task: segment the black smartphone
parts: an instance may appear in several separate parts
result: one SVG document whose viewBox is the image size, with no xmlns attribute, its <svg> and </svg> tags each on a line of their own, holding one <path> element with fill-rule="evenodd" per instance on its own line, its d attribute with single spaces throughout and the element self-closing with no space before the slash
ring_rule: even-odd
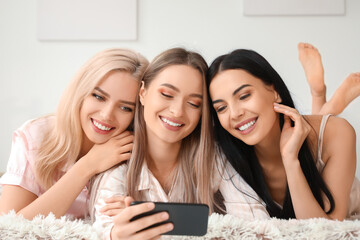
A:
<svg viewBox="0 0 360 240">
<path fill-rule="evenodd" d="M 184 203 L 160 202 L 155 202 L 155 208 L 151 211 L 138 215 L 131 219 L 131 221 L 160 212 L 168 212 L 169 216 L 168 220 L 151 226 L 142 230 L 142 231 L 147 229 L 167 223 L 171 222 L 174 226 L 173 230 L 164 234 L 165 235 L 177 235 L 200 236 L 204 236 L 207 232 L 209 209 L 208 205 L 204 204 Z M 145 201 L 136 201 L 131 203 L 131 205 L 141 204 Z"/>
</svg>

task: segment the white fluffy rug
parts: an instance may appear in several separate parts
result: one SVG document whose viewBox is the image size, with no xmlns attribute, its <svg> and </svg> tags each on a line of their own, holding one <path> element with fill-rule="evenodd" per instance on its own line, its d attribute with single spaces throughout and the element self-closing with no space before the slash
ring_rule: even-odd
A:
<svg viewBox="0 0 360 240">
<path fill-rule="evenodd" d="M 38 216 L 31 221 L 17 215 L 13 211 L 8 214 L 0 216 L 0 240 L 11 240 L 20 239 L 33 240 L 54 239 L 69 240 L 88 239 L 92 240 L 99 239 L 95 230 L 91 225 L 83 221 L 79 220 L 72 221 L 63 216 L 61 219 L 57 219 L 51 214 L 46 217 L 46 218 Z"/>
<path fill-rule="evenodd" d="M 208 232 L 204 237 L 185 237 L 163 236 L 162 239 L 210 239 L 214 240 L 227 239 L 325 239 L 360 239 L 360 220 L 331 221 L 324 219 L 294 220 L 284 220 L 274 219 L 266 220 L 248 221 L 227 215 L 212 214 L 209 219 Z M 72 221 L 64 217 L 56 220 L 52 214 L 45 218 L 37 217 L 30 221 L 18 216 L 13 212 L 0 216 L 0 240 L 27 239 L 61 239 L 65 240 L 72 239 L 98 239 L 96 232 L 89 224 L 83 221 Z"/>
</svg>

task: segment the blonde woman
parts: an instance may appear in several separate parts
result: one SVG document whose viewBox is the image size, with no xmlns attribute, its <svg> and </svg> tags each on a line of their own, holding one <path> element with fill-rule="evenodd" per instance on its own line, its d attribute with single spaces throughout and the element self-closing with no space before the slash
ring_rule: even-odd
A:
<svg viewBox="0 0 360 240">
<path fill-rule="evenodd" d="M 0 213 L 6 213 L 13 209 L 26 218 L 31 219 L 38 214 L 47 215 L 51 212 L 57 217 L 67 215 L 77 218 L 82 218 L 87 211 L 88 187 L 89 180 L 95 175 L 110 168 L 118 163 L 129 159 L 132 147 L 133 135 L 127 130 L 133 121 L 136 97 L 140 86 L 140 79 L 148 63 L 144 57 L 132 51 L 123 49 L 110 49 L 98 53 L 82 67 L 62 96 L 56 114 L 28 121 L 14 133 L 13 142 L 10 158 L 6 172 L 0 181 L 3 186 L 3 190 L 0 201 Z"/>
<path fill-rule="evenodd" d="M 150 64 L 144 74 L 137 104 L 134 123 L 135 135 L 134 146 L 131 158 L 129 162 L 104 173 L 99 183 L 94 185 L 94 195 L 90 196 L 95 208 L 90 206 L 90 210 L 95 218 L 94 226 L 98 228 L 104 238 L 119 239 L 125 238 L 144 239 L 153 237 L 145 234 L 134 236 L 129 228 L 124 227 L 135 214 L 126 208 L 122 210 L 127 212 L 128 216 L 126 220 L 120 213 L 112 218 L 98 211 L 105 206 L 105 199 L 116 194 L 123 196 L 128 195 L 137 200 L 172 202 L 204 203 L 209 205 L 211 212 L 213 208 L 213 192 L 211 181 L 211 174 L 214 162 L 213 145 L 209 112 L 208 98 L 206 93 L 205 76 L 207 65 L 205 61 L 199 54 L 180 48 L 174 48 L 166 51 L 157 56 Z M 171 223 L 160 226 L 165 231 L 170 231 L 173 227 Z M 159 213 L 158 219 L 169 217 L 166 213 Z M 150 225 L 144 220 L 143 228 Z"/>
</svg>

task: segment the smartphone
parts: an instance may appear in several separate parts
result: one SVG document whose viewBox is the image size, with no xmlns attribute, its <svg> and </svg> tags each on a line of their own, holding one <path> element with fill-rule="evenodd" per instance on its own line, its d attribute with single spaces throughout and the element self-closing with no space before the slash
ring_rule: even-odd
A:
<svg viewBox="0 0 360 240">
<path fill-rule="evenodd" d="M 151 211 L 138 215 L 131 219 L 131 221 L 160 212 L 168 212 L 169 216 L 169 220 L 159 223 L 155 224 L 149 227 L 142 230 L 142 231 L 147 229 L 171 222 L 174 226 L 173 230 L 164 234 L 165 235 L 176 235 L 199 236 L 204 236 L 207 232 L 209 209 L 208 205 L 204 204 L 183 203 L 161 202 L 155 202 L 155 208 Z M 131 205 L 139 204 L 145 201 L 136 201 L 131 203 Z"/>
</svg>

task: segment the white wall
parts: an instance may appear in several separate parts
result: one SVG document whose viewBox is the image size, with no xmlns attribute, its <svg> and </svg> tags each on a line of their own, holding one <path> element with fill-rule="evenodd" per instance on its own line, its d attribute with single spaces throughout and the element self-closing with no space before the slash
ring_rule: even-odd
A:
<svg viewBox="0 0 360 240">
<path fill-rule="evenodd" d="M 360 71 L 360 0 L 346 0 L 346 16 L 295 16 L 247 17 L 243 16 L 243 1 L 239 0 L 138 0 L 138 41 L 81 41 L 77 42 L 65 41 L 41 42 L 37 40 L 36 23 L 37 11 L 37 0 L 0 0 L 0 120 L 0 171 L 5 171 L 10 151 L 12 132 L 28 119 L 53 112 L 63 90 L 79 67 L 93 54 L 103 49 L 111 47 L 125 47 L 137 50 L 150 59 L 165 49 L 176 46 L 183 46 L 200 52 L 210 62 L 217 56 L 237 48 L 249 48 L 258 51 L 268 60 L 284 79 L 293 94 L 300 110 L 304 113 L 309 113 L 311 100 L 305 77 L 297 56 L 297 42 L 302 41 L 313 43 L 322 54 L 329 97 L 350 72 Z M 357 98 L 341 116 L 347 119 L 354 127 L 359 137 L 360 133 L 360 98 Z M 357 144 L 357 155 L 360 160 L 360 140 Z M 356 175 L 360 177 L 359 166 Z"/>
</svg>

